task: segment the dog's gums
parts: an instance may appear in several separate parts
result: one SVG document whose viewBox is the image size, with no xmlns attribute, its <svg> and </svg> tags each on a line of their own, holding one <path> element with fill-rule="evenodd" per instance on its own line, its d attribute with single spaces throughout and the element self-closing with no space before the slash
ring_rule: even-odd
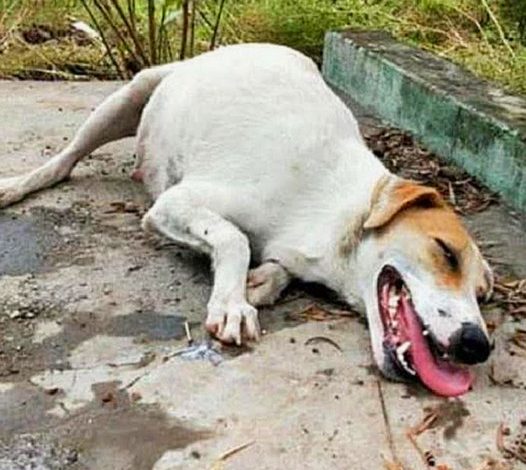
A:
<svg viewBox="0 0 526 470">
<path fill-rule="evenodd" d="M 378 284 L 379 309 L 384 331 L 384 348 L 386 352 L 386 360 L 393 362 L 392 366 L 399 376 L 404 379 L 412 379 L 416 378 L 436 394 L 447 397 L 458 396 L 468 391 L 473 382 L 473 374 L 468 370 L 449 361 L 447 354 L 439 352 L 444 349 L 434 341 L 432 333 L 422 324 L 413 304 L 410 292 L 399 273 L 393 267 L 387 266 L 383 270 L 379 277 Z"/>
</svg>

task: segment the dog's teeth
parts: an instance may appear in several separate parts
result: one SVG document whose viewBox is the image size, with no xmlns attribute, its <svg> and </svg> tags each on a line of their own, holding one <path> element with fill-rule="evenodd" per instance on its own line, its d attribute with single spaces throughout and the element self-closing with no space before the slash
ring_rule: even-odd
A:
<svg viewBox="0 0 526 470">
<path fill-rule="evenodd" d="M 429 335 L 429 331 L 426 329 L 422 331 L 423 335 L 423 336 L 427 336 Z"/>
<path fill-rule="evenodd" d="M 416 373 L 407 363 L 403 362 L 402 364 L 405 370 L 412 375 L 416 375 Z"/>
<path fill-rule="evenodd" d="M 403 355 L 409 349 L 411 345 L 410 341 L 407 341 L 405 342 L 397 348 L 397 353 L 399 353 Z"/>
<path fill-rule="evenodd" d="M 389 308 L 397 308 L 399 302 L 400 296 L 395 294 L 396 295 L 391 295 L 389 298 L 388 304 Z"/>
<path fill-rule="evenodd" d="M 408 373 L 412 375 L 416 375 L 416 372 L 410 367 L 405 358 L 404 355 L 410 347 L 411 345 L 410 341 L 406 341 L 397 348 L 396 351 L 397 357 L 399 362 L 402 366 Z"/>
<path fill-rule="evenodd" d="M 406 371 L 412 375 L 416 375 L 416 373 L 408 364 L 403 355 L 404 354 L 399 351 L 400 349 L 399 347 L 397 350 L 397 357 L 400 364 L 401 364 L 405 371 Z"/>
<path fill-rule="evenodd" d="M 403 362 L 402 365 L 406 371 L 412 375 L 416 375 L 416 373 L 407 363 Z"/>
</svg>

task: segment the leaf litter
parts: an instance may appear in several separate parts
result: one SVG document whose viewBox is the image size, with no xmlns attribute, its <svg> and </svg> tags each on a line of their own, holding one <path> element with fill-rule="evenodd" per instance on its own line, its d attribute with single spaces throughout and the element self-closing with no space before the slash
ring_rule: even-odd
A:
<svg viewBox="0 0 526 470">
<path fill-rule="evenodd" d="M 389 170 L 402 177 L 418 181 L 423 184 L 435 187 L 457 212 L 463 215 L 481 212 L 499 200 L 499 196 L 486 188 L 479 182 L 465 171 L 454 165 L 446 162 L 435 154 L 419 146 L 409 134 L 396 129 L 388 128 L 381 128 L 365 133 L 365 138 L 370 148 Z"/>
</svg>

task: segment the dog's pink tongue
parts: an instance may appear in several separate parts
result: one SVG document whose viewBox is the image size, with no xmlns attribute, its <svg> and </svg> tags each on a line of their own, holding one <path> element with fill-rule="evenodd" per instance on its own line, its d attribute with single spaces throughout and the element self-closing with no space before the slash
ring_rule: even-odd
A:
<svg viewBox="0 0 526 470">
<path fill-rule="evenodd" d="M 406 297 L 402 295 L 403 314 L 407 329 L 407 333 L 411 342 L 411 347 L 410 349 L 413 365 L 421 381 L 436 394 L 447 397 L 457 396 L 466 393 L 469 389 L 473 382 L 474 378 L 473 374 L 468 370 L 457 367 L 447 362 L 438 360 L 431 352 L 424 336 L 420 325 L 410 303 Z"/>
</svg>

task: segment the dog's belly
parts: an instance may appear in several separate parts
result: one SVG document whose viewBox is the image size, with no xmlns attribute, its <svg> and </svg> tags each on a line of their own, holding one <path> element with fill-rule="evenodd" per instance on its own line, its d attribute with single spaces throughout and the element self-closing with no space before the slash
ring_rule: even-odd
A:
<svg viewBox="0 0 526 470">
<path fill-rule="evenodd" d="M 208 195 L 205 202 L 210 208 L 231 219 L 247 232 L 265 236 L 285 217 L 298 199 L 306 200 L 323 185 L 319 183 L 341 165 L 341 159 L 351 157 L 340 150 L 344 142 L 361 140 L 357 124 L 351 113 L 326 85 L 312 62 L 297 52 L 279 46 L 259 45 L 243 45 L 227 48 L 179 65 L 156 89 L 144 111 L 138 133 L 138 151 L 145 185 L 154 198 L 171 186 L 180 182 L 198 187 Z"/>
</svg>

